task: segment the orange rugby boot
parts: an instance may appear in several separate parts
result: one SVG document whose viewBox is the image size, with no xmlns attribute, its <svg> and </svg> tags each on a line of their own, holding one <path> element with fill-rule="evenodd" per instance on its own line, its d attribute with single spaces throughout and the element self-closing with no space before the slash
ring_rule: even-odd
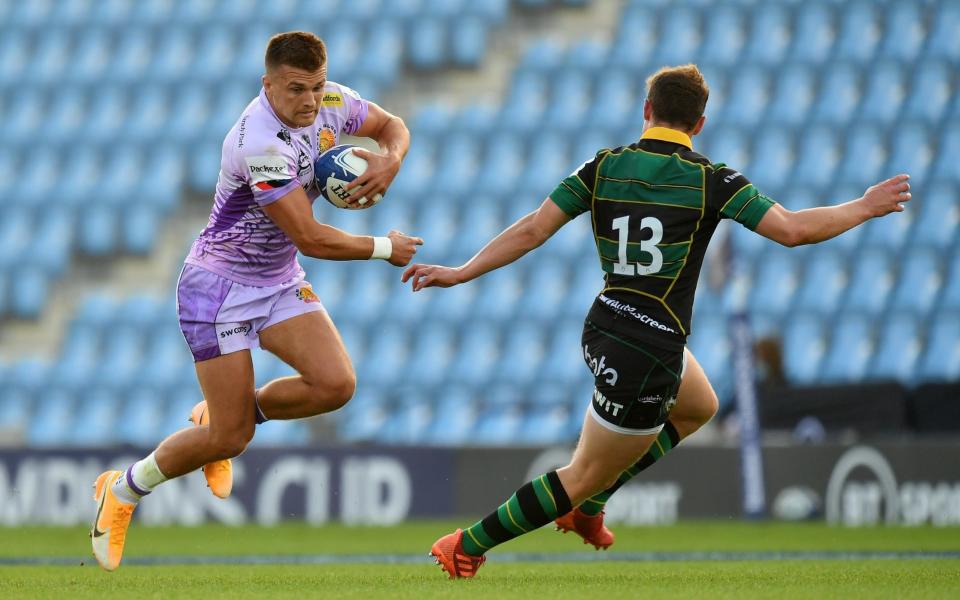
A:
<svg viewBox="0 0 960 600">
<path fill-rule="evenodd" d="M 479 568 L 485 561 L 485 556 L 473 556 L 466 553 L 462 547 L 463 530 L 458 529 L 453 533 L 443 536 L 433 544 L 430 554 L 435 558 L 435 562 L 440 565 L 442 570 L 448 573 L 450 579 L 461 578 L 470 578 L 474 576 Z"/>
<path fill-rule="evenodd" d="M 114 571 L 120 565 L 127 531 L 136 505 L 120 501 L 113 492 L 113 486 L 119 477 L 123 476 L 123 471 L 106 471 L 97 478 L 94 486 L 95 490 L 94 499 L 99 504 L 91 535 L 93 554 L 102 568 L 108 571 Z"/>
<path fill-rule="evenodd" d="M 230 458 L 205 464 L 202 468 L 208 486 L 213 494 L 220 498 L 227 498 L 232 490 L 232 464 Z M 209 414 L 206 408 L 206 401 L 204 400 L 196 404 L 191 412 L 190 421 L 196 426 L 209 425 Z"/>
<path fill-rule="evenodd" d="M 579 535 L 583 540 L 585 544 L 592 544 L 597 550 L 609 548 L 615 542 L 615 535 L 603 524 L 604 511 L 592 516 L 584 514 L 578 507 L 555 520 L 556 529 L 564 533 L 572 531 Z"/>
</svg>

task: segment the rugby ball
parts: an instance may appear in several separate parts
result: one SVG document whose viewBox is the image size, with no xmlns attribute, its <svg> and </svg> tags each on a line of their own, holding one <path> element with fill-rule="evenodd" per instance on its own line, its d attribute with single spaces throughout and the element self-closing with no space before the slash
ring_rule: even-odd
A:
<svg viewBox="0 0 960 600">
<path fill-rule="evenodd" d="M 346 189 L 347 185 L 365 172 L 367 168 L 367 161 L 354 153 L 354 149 L 360 147 L 354 145 L 342 144 L 333 147 L 319 155 L 314 164 L 314 177 L 315 183 L 320 193 L 325 199 L 338 208 L 353 209 L 366 209 L 376 204 L 382 198 L 379 193 L 374 195 L 372 199 L 364 197 L 354 204 L 349 206 L 346 201 L 351 191 Z"/>
</svg>

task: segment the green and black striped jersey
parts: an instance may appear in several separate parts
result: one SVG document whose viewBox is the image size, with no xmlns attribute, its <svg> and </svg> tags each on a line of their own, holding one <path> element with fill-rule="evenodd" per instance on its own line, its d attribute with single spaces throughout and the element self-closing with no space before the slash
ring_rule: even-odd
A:
<svg viewBox="0 0 960 600">
<path fill-rule="evenodd" d="M 774 202 L 762 194 L 740 173 L 693 152 L 690 137 L 679 131 L 653 126 L 645 131 L 640 141 L 629 146 L 602 150 L 560 183 L 549 197 L 569 216 L 574 217 L 587 211 L 591 212 L 593 232 L 606 284 L 598 300 L 617 313 L 630 317 L 631 329 L 640 335 L 656 332 L 657 339 L 682 343 L 688 334 L 695 291 L 706 248 L 721 218 L 731 218 L 753 230 Z"/>
</svg>

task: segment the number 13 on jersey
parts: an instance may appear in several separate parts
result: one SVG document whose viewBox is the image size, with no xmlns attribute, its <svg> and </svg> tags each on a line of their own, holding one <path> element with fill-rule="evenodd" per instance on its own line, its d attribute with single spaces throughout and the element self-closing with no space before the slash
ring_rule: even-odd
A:
<svg viewBox="0 0 960 600">
<path fill-rule="evenodd" d="M 641 229 L 650 229 L 652 233 L 650 239 L 640 241 L 640 250 L 651 255 L 653 261 L 647 265 L 637 264 L 628 262 L 628 255 L 629 215 L 612 219 L 612 228 L 618 232 L 618 262 L 613 265 L 614 274 L 631 276 L 655 274 L 663 267 L 663 255 L 657 245 L 663 238 L 663 227 L 661 221 L 654 217 L 643 217 L 640 223 Z"/>
</svg>

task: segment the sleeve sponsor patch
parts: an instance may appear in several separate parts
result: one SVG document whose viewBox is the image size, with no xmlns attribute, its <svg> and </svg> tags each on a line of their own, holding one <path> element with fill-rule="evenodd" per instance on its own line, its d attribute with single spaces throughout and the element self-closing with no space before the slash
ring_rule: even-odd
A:
<svg viewBox="0 0 960 600">
<path fill-rule="evenodd" d="M 261 183 L 286 182 L 292 179 L 292 175 L 288 166 L 288 161 L 282 156 L 252 156 L 245 158 L 250 178 L 250 183 L 262 189 L 270 189 L 260 185 Z"/>
<path fill-rule="evenodd" d="M 340 92 L 325 92 L 322 99 L 322 107 L 341 107 L 344 105 L 343 96 Z"/>
</svg>

